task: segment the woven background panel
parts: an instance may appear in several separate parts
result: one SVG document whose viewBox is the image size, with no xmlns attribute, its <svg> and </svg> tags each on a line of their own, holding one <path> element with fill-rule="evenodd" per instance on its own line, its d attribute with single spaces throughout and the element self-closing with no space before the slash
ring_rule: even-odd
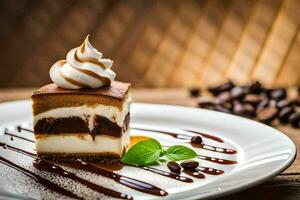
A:
<svg viewBox="0 0 300 200">
<path fill-rule="evenodd" d="M 0 53 L 1 57 L 0 74 L 0 87 L 14 87 L 37 86 L 50 82 L 48 73 L 49 69 L 54 62 L 65 57 L 66 53 L 72 48 L 79 46 L 86 36 L 90 33 L 92 44 L 103 53 L 105 57 L 111 58 L 114 62 L 113 70 L 117 73 L 117 79 L 132 82 L 135 87 L 186 87 L 199 86 L 203 87 L 222 82 L 229 78 L 239 83 L 244 83 L 253 80 L 258 80 L 268 86 L 294 86 L 300 84 L 300 0 L 226 0 L 222 1 L 214 0 L 189 0 L 185 1 L 175 0 L 154 1 L 124 0 L 117 1 L 79 0 L 1 0 L 0 5 Z"/>
</svg>

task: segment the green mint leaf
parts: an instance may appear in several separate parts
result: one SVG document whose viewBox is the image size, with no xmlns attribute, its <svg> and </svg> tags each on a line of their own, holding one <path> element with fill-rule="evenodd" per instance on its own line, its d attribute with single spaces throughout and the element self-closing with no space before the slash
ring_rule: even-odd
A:
<svg viewBox="0 0 300 200">
<path fill-rule="evenodd" d="M 166 151 L 166 156 L 169 160 L 176 161 L 185 160 L 195 158 L 197 155 L 197 153 L 193 150 L 185 146 L 181 145 L 176 145 L 169 147 Z"/>
<path fill-rule="evenodd" d="M 126 164 L 136 165 L 140 165 L 144 166 L 149 165 L 153 163 L 158 160 L 163 150 L 160 143 L 157 140 L 153 139 L 147 139 L 149 140 L 144 140 L 136 144 L 129 149 L 122 158 L 121 161 Z"/>
</svg>

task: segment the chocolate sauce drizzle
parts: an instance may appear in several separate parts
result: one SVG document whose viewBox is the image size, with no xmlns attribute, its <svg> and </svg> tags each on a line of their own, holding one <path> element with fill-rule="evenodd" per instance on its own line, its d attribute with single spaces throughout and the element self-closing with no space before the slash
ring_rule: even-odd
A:
<svg viewBox="0 0 300 200">
<path fill-rule="evenodd" d="M 28 170 L 0 156 L 0 162 L 20 172 L 34 180 L 45 187 L 53 191 L 63 195 L 66 196 L 77 199 L 84 199 L 69 191 L 50 181 Z"/>
<path fill-rule="evenodd" d="M 7 129 L 4 130 L 4 135 L 7 135 L 11 137 L 20 139 L 33 143 L 36 142 L 32 140 L 24 137 L 19 136 L 15 134 L 13 134 L 7 131 L 9 130 Z"/>
<path fill-rule="evenodd" d="M 166 131 L 161 131 L 153 130 L 145 128 L 130 127 L 133 129 L 137 130 L 152 131 L 166 134 L 178 139 L 190 139 L 192 136 L 184 134 L 179 134 L 173 133 Z M 222 143 L 224 143 L 224 140 L 216 136 L 211 135 L 204 133 L 192 130 L 188 130 L 184 129 L 182 130 L 189 132 L 199 135 L 200 135 L 208 139 L 209 139 Z"/>
<path fill-rule="evenodd" d="M 190 140 L 192 136 L 188 135 L 175 133 L 166 131 L 160 131 L 144 128 L 139 128 L 133 127 L 132 129 L 138 130 L 149 131 L 169 135 L 177 139 L 184 140 L 184 141 L 188 140 L 188 144 L 189 142 L 194 147 L 198 148 L 202 148 L 206 150 L 212 151 L 220 153 L 229 154 L 236 154 L 237 152 L 236 150 L 219 147 L 214 146 L 205 144 L 194 144 L 192 143 L 190 141 Z M 210 139 L 222 141 L 224 142 L 222 139 L 211 135 L 205 134 L 199 132 L 193 131 L 189 131 L 191 132 L 199 134 L 202 134 L 203 137 L 206 137 Z"/>
<path fill-rule="evenodd" d="M 213 145 L 201 144 L 197 144 L 191 143 L 192 146 L 196 148 L 200 148 L 210 151 L 226 154 L 236 154 L 237 152 L 237 151 L 233 149 L 229 149 L 221 147 L 211 146 Z"/>
<path fill-rule="evenodd" d="M 68 172 L 66 171 L 62 168 L 58 166 L 47 161 L 46 161 L 39 159 L 35 159 L 33 163 L 33 166 L 37 169 L 41 171 L 45 171 L 56 174 L 63 177 L 68 178 L 75 181 L 80 183 L 86 186 L 91 189 L 104 194 L 108 196 L 123 199 L 133 199 L 133 197 L 116 191 L 114 190 L 109 189 L 93 183 L 79 177 L 73 173 Z"/>
<path fill-rule="evenodd" d="M 88 181 L 79 177 L 75 174 L 66 171 L 61 167 L 50 162 L 38 159 L 35 154 L 0 142 L 0 146 L 4 148 L 30 157 L 34 159 L 33 165 L 36 169 L 49 172 L 78 182 L 96 191 L 107 195 L 113 197 L 124 199 L 133 199 L 133 197 L 129 195 L 123 194 L 114 190 L 109 189 Z M 80 161 L 69 163 L 65 165 L 77 169 L 83 170 L 112 179 L 118 183 L 126 186 L 141 192 L 158 196 L 165 196 L 169 194 L 166 191 L 148 183 L 142 181 L 118 174 L 86 162 Z M 15 164 L 10 161 L 0 157 L 0 162 L 20 171 L 51 190 L 73 198 L 82 199 L 82 198 L 46 179 L 20 166 Z M 192 183 L 193 179 L 174 173 L 150 167 L 132 166 L 179 181 L 188 183 Z M 213 175 L 219 175 L 225 172 L 222 170 L 201 166 L 193 171 L 184 170 L 182 173 L 184 173 L 195 178 L 204 179 L 206 174 Z M 234 149 L 230 149 L 204 144 L 191 144 L 193 147 L 206 149 L 207 150 L 225 154 L 235 154 L 238 152 Z M 132 128 L 137 130 L 152 131 L 163 134 L 169 135 L 177 139 L 190 142 L 192 136 L 183 134 L 179 134 L 165 131 L 160 131 L 142 128 Z M 211 162 L 224 165 L 229 165 L 236 164 L 236 161 L 201 155 L 198 155 L 197 158 Z M 221 138 L 192 130 L 184 130 L 221 143 L 225 143 Z M 34 142 L 33 140 L 14 134 L 5 129 L 4 134 L 14 138 L 14 137 L 20 139 L 30 142 Z M 20 132 L 25 131 L 29 133 L 35 133 L 31 130 L 17 125 L 17 131 Z"/>
<path fill-rule="evenodd" d="M 196 157 L 202 160 L 205 160 L 211 162 L 224 165 L 228 165 L 237 164 L 237 161 L 230 160 L 224 159 L 213 157 L 201 155 L 199 155 Z"/>
<path fill-rule="evenodd" d="M 220 175 L 224 173 L 224 171 L 222 170 L 206 167 L 199 167 L 194 170 L 183 170 L 183 173 L 187 174 L 195 178 L 202 179 L 206 178 L 205 177 L 205 175 L 203 173 L 211 175 Z"/>
<path fill-rule="evenodd" d="M 204 174 L 200 172 L 195 170 L 196 171 L 190 170 L 183 170 L 183 173 L 188 174 L 188 175 L 198 179 L 204 179 L 205 177 L 205 175 Z"/>
<path fill-rule="evenodd" d="M 146 193 L 158 196 L 165 196 L 169 193 L 155 186 L 145 182 L 115 173 L 95 166 L 92 164 L 86 162 L 80 161 L 76 162 L 73 162 L 67 165 L 73 168 L 84 170 L 93 173 L 112 179 L 117 182 L 121 184 L 126 186 L 144 193 Z"/>
<path fill-rule="evenodd" d="M 151 184 L 135 179 L 125 176 L 106 170 L 97 167 L 89 163 L 79 161 L 66 165 L 73 168 L 88 171 L 100 175 L 104 176 L 113 180 L 121 184 L 141 192 L 150 194 L 158 196 L 165 196 L 169 193 Z M 64 170 L 60 167 L 47 161 L 43 161 L 39 160 L 38 162 L 34 162 L 34 166 L 39 170 L 43 170 L 54 173 L 79 182 L 85 185 L 90 188 L 107 195 L 115 197 L 121 198 L 120 194 L 125 199 L 130 199 L 128 195 L 123 194 L 119 193 L 119 196 L 112 196 L 118 194 L 113 193 L 108 189 L 103 187 L 98 189 L 94 186 L 83 182 L 82 180 L 78 180 L 79 176 L 75 179 L 73 175 L 69 175 L 73 177 L 66 177 L 66 173 L 69 174 L 73 174 Z M 33 153 L 11 146 L 4 143 L 0 143 L 0 145 L 5 149 L 11 150 L 22 154 L 30 157 L 36 160 L 36 155 Z M 53 170 L 56 169 L 56 171 Z"/>
<path fill-rule="evenodd" d="M 19 132 L 23 131 L 21 130 L 26 131 L 32 133 L 34 133 L 34 131 L 26 128 L 20 127 L 22 126 L 17 126 L 18 133 Z"/>
<path fill-rule="evenodd" d="M 224 143 L 224 140 L 218 137 L 204 133 L 192 130 L 188 130 L 184 129 L 185 131 L 200 135 L 204 137 L 218 142 L 223 143 Z"/>
<path fill-rule="evenodd" d="M 36 158 L 36 154 L 20 149 L 9 145 L 4 143 L 0 142 L 0 146 L 4 149 L 8 149 L 18 153 L 20 153 L 24 155 L 28 156 L 32 158 Z"/>
<path fill-rule="evenodd" d="M 193 181 L 193 180 L 187 177 L 181 176 L 175 173 L 165 171 L 151 167 L 137 167 L 154 173 L 155 173 L 160 175 L 174 179 L 180 181 L 190 183 L 194 182 Z"/>
<path fill-rule="evenodd" d="M 206 167 L 198 167 L 196 170 L 197 172 L 201 172 L 212 175 L 220 175 L 224 173 L 224 171 L 222 170 L 212 168 Z"/>
</svg>

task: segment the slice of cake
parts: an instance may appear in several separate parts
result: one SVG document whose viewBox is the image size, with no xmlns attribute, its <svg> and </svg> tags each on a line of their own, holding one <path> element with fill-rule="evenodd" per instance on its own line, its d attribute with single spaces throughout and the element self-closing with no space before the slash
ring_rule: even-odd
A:
<svg viewBox="0 0 300 200">
<path fill-rule="evenodd" d="M 71 50 L 68 54 L 66 60 L 59 61 L 53 65 L 50 71 L 50 76 L 54 83 L 45 86 L 34 92 L 32 96 L 33 122 L 37 155 L 42 158 L 51 160 L 62 161 L 72 161 L 77 159 L 107 163 L 115 163 L 119 161 L 129 142 L 129 121 L 130 117 L 129 110 L 131 99 L 129 91 L 131 84 L 114 81 L 114 74 L 110 69 L 113 61 L 101 58 L 102 54 L 92 47 L 87 38 L 83 44 L 79 47 Z"/>
</svg>

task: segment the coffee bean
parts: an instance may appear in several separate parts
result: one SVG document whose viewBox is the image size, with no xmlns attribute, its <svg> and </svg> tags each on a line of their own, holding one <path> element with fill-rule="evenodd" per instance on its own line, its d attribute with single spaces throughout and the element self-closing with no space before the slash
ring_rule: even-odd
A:
<svg viewBox="0 0 300 200">
<path fill-rule="evenodd" d="M 230 102 L 228 102 L 221 105 L 231 112 L 233 107 L 233 104 Z"/>
<path fill-rule="evenodd" d="M 300 97 L 297 98 L 292 101 L 294 103 L 292 104 L 298 107 L 300 107 Z"/>
<path fill-rule="evenodd" d="M 229 81 L 227 82 L 222 84 L 215 87 L 212 87 L 208 88 L 208 91 L 214 96 L 216 96 L 223 92 L 228 91 L 230 91 L 234 86 L 233 82 Z"/>
<path fill-rule="evenodd" d="M 273 107 L 265 107 L 267 108 L 260 109 L 260 110 L 256 112 L 256 116 L 259 121 L 265 123 L 271 123 L 277 116 L 278 112 L 277 108 Z"/>
<path fill-rule="evenodd" d="M 283 108 L 282 108 L 279 113 L 278 116 L 279 121 L 282 123 L 287 123 L 289 120 L 290 115 L 294 113 L 295 111 L 294 107 L 290 106 L 288 106 Z"/>
<path fill-rule="evenodd" d="M 250 116 L 251 117 L 255 115 L 255 108 L 252 104 L 246 103 L 244 104 L 243 105 L 245 110 L 245 114 L 246 116 Z"/>
<path fill-rule="evenodd" d="M 264 88 L 263 86 L 262 91 L 262 93 L 268 97 L 269 98 L 271 98 L 271 93 L 276 89 Z"/>
<path fill-rule="evenodd" d="M 258 111 L 269 106 L 270 100 L 266 98 L 260 102 L 256 107 L 257 112 Z"/>
<path fill-rule="evenodd" d="M 297 128 L 300 127 L 300 112 L 296 112 L 298 113 L 294 113 L 289 116 L 289 121 L 293 127 Z"/>
<path fill-rule="evenodd" d="M 210 98 L 202 97 L 198 98 L 197 101 L 198 107 L 203 108 L 209 107 L 210 106 L 214 106 L 215 104 L 214 100 Z"/>
<path fill-rule="evenodd" d="M 249 117 L 254 116 L 255 112 L 255 111 L 254 107 L 250 104 L 249 103 L 241 104 L 240 102 L 236 101 L 234 103 L 233 112 L 234 114 L 246 117 Z"/>
<path fill-rule="evenodd" d="M 194 97 L 198 97 L 200 95 L 201 91 L 199 88 L 192 88 L 188 91 L 190 92 L 190 96 Z"/>
<path fill-rule="evenodd" d="M 191 143 L 196 144 L 202 144 L 203 141 L 201 137 L 199 136 L 193 136 L 191 139 Z"/>
<path fill-rule="evenodd" d="M 274 89 L 270 94 L 271 98 L 277 101 L 282 100 L 282 99 L 286 98 L 287 94 L 286 89 L 282 88 L 278 88 L 280 89 Z"/>
<path fill-rule="evenodd" d="M 277 103 L 278 102 L 272 99 L 269 101 L 269 106 L 272 107 L 276 107 Z"/>
<path fill-rule="evenodd" d="M 248 87 L 248 89 L 249 93 L 256 94 L 258 94 L 262 92 L 262 85 L 257 81 L 253 83 Z"/>
<path fill-rule="evenodd" d="M 197 168 L 199 165 L 200 164 L 196 161 L 190 160 L 186 160 L 188 161 L 184 161 L 180 164 L 182 168 L 183 167 L 185 169 L 189 170 L 193 170 Z"/>
<path fill-rule="evenodd" d="M 278 101 L 276 105 L 277 108 L 279 109 L 283 109 L 285 107 L 291 106 L 292 104 L 292 102 L 286 99 L 284 99 L 279 101 Z"/>
<path fill-rule="evenodd" d="M 222 92 L 221 94 L 217 96 L 216 103 L 219 104 L 224 104 L 231 101 L 232 99 L 231 93 L 229 92 Z"/>
<path fill-rule="evenodd" d="M 231 95 L 233 99 L 240 99 L 244 96 L 245 96 L 247 92 L 246 89 L 247 88 L 239 87 L 235 87 L 231 89 Z"/>
<path fill-rule="evenodd" d="M 248 94 L 243 98 L 243 102 L 248 103 L 249 103 L 256 106 L 257 105 L 265 98 L 261 95 L 255 94 Z"/>
<path fill-rule="evenodd" d="M 233 113 L 237 115 L 243 115 L 244 111 L 244 109 L 242 105 L 239 101 L 234 101 L 233 106 Z"/>
<path fill-rule="evenodd" d="M 180 173 L 181 170 L 181 166 L 177 163 L 173 161 L 171 161 L 167 163 L 167 166 L 170 171 L 176 173 Z"/>
</svg>

